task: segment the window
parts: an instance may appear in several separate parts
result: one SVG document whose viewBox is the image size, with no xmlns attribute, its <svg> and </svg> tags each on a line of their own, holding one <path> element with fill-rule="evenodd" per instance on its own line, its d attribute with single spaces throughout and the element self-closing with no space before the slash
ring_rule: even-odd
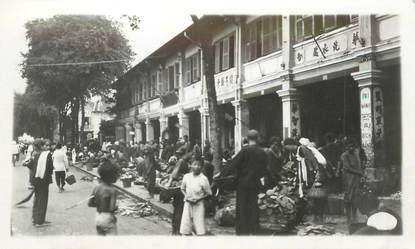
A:
<svg viewBox="0 0 415 249">
<path fill-rule="evenodd" d="M 188 85 L 191 83 L 191 58 L 186 58 L 184 62 L 184 82 L 187 86 Z"/>
<path fill-rule="evenodd" d="M 151 78 L 148 78 L 148 82 L 146 82 L 146 97 L 148 100 L 151 96 L 152 98 L 151 91 Z"/>
<path fill-rule="evenodd" d="M 354 16 L 346 15 L 312 15 L 314 16 L 307 15 L 302 16 L 296 16 L 295 25 L 295 33 L 297 42 L 302 41 L 321 34 L 324 32 L 328 32 L 337 28 L 345 26 L 351 23 L 352 17 L 355 18 Z"/>
<path fill-rule="evenodd" d="M 235 37 L 232 33 L 232 35 L 226 37 L 219 41 L 214 44 L 215 54 L 214 53 L 215 59 L 215 73 L 220 73 L 218 72 L 224 71 L 230 68 L 234 67 L 234 51 Z"/>
<path fill-rule="evenodd" d="M 281 49 L 282 45 L 282 16 L 265 16 L 261 18 L 248 24 L 246 29 L 245 36 L 245 61 L 250 61 L 262 56 L 266 55 Z"/>
<path fill-rule="evenodd" d="M 141 82 L 139 85 L 139 101 L 142 101 L 144 99 L 143 96 L 143 86 Z"/>
<path fill-rule="evenodd" d="M 280 16 L 274 16 L 270 17 L 263 17 L 262 22 L 262 54 L 260 55 L 265 55 L 276 51 L 282 47 L 282 17 Z"/>
<path fill-rule="evenodd" d="M 180 65 L 179 63 L 175 63 L 174 68 L 175 79 L 174 80 L 174 88 L 178 88 L 180 80 Z"/>
<path fill-rule="evenodd" d="M 175 77 L 174 72 L 174 66 L 170 66 L 169 68 L 168 66 L 168 91 L 172 91 L 174 88 L 174 81 Z"/>
<path fill-rule="evenodd" d="M 184 64 L 184 83 L 187 85 L 194 83 L 200 80 L 201 76 L 200 65 L 200 51 L 198 51 L 198 52 L 191 56 L 185 59 Z"/>
<path fill-rule="evenodd" d="M 192 83 L 196 82 L 200 80 L 200 52 L 195 53 L 191 58 L 192 77 Z"/>
<path fill-rule="evenodd" d="M 157 74 L 155 73 L 151 75 L 151 95 L 152 97 L 156 96 L 157 82 Z"/>
<path fill-rule="evenodd" d="M 162 70 L 162 78 L 161 87 L 160 91 L 163 93 L 166 93 L 164 92 L 168 91 L 168 70 L 167 68 Z"/>
</svg>

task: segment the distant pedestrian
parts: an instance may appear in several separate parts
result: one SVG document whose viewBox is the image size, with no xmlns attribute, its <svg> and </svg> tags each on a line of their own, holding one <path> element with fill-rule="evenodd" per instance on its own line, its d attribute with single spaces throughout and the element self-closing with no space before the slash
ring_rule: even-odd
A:
<svg viewBox="0 0 415 249">
<path fill-rule="evenodd" d="M 66 154 L 63 149 L 61 144 L 57 142 L 55 151 L 54 151 L 52 156 L 53 160 L 53 164 L 55 173 L 55 180 L 59 190 L 59 194 L 60 193 L 65 190 L 64 189 L 66 174 L 64 173 L 68 171 L 69 164 L 68 166 L 68 160 Z"/>
<path fill-rule="evenodd" d="M 49 194 L 49 186 L 52 182 L 53 165 L 52 156 L 49 150 L 50 145 L 48 141 L 38 140 L 36 143 L 35 147 L 41 148 L 42 153 L 35 153 L 34 157 L 29 168 L 31 168 L 32 173 L 31 176 L 31 182 L 34 187 L 34 197 L 32 217 L 32 223 L 37 227 L 39 227 L 50 223 L 45 221 Z"/>
<path fill-rule="evenodd" d="M 91 198 L 88 203 L 88 207 L 96 207 L 96 213 L 95 220 L 96 228 L 98 235 L 117 235 L 117 219 L 115 215 L 115 212 L 118 208 L 116 204 L 117 198 L 117 189 L 111 184 L 115 183 L 118 177 L 118 170 L 116 166 L 112 164 L 109 160 L 104 160 L 104 162 L 100 165 L 98 169 L 98 173 L 102 181 L 99 185 L 94 188 Z"/>
<path fill-rule="evenodd" d="M 259 135 L 256 130 L 250 130 L 247 135 L 248 145 L 244 146 L 238 154 L 233 158 L 231 167 L 236 169 L 237 188 L 236 193 L 236 217 L 235 226 L 237 235 L 254 235 L 259 233 L 259 210 L 257 202 L 258 200 L 258 196 L 261 186 L 261 179 L 266 173 L 267 156 L 264 150 L 257 144 Z"/>
<path fill-rule="evenodd" d="M 147 182 L 146 187 L 148 191 L 149 195 L 149 197 L 151 200 L 154 196 L 155 191 L 156 171 L 157 170 L 161 171 L 161 168 L 158 162 L 155 160 L 154 155 L 154 151 L 152 147 L 148 145 L 147 145 L 144 150 L 144 166 L 145 164 L 144 171 L 144 176 Z"/>
<path fill-rule="evenodd" d="M 207 197 L 213 195 L 207 177 L 201 174 L 202 165 L 201 161 L 196 160 L 192 163 L 191 168 L 191 173 L 184 175 L 181 187 L 181 190 L 184 196 L 184 202 L 185 200 L 183 211 L 180 228 L 180 233 L 183 235 L 191 235 L 194 228 L 197 235 L 203 235 L 206 233 L 205 220 L 205 203 L 204 201 Z"/>
<path fill-rule="evenodd" d="M 19 149 L 18 145 L 13 139 L 12 144 L 12 161 L 14 167 L 15 165 L 15 163 L 19 161 Z"/>
</svg>

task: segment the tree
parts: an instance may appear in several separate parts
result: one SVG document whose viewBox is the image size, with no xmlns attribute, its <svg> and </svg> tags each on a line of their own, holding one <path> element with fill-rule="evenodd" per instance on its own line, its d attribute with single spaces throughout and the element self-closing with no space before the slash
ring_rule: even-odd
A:
<svg viewBox="0 0 415 249">
<path fill-rule="evenodd" d="M 22 76 L 28 79 L 28 86 L 33 85 L 45 92 L 44 97 L 45 102 L 54 106 L 58 109 L 60 123 L 63 123 L 63 116 L 70 114 L 72 121 L 72 143 L 78 139 L 78 118 L 80 110 L 82 115 L 80 131 L 82 135 L 84 124 L 84 110 L 85 102 L 93 95 L 106 95 L 110 93 L 111 83 L 125 72 L 129 66 L 132 59 L 133 53 L 126 39 L 120 30 L 120 23 L 102 16 L 72 15 L 58 15 L 47 19 L 37 19 L 26 23 L 26 37 L 28 41 L 29 49 L 27 53 L 23 54 L 24 58 L 22 65 Z"/>
<path fill-rule="evenodd" d="M 221 117 L 218 106 L 217 99 L 214 76 L 214 51 L 212 33 L 205 30 L 211 30 L 215 25 L 214 20 L 216 19 L 207 17 L 203 20 L 199 19 L 194 14 L 191 17 L 195 25 L 203 26 L 206 28 L 195 28 L 191 34 L 193 40 L 198 43 L 202 51 L 203 57 L 202 61 L 206 83 L 207 99 L 210 121 L 210 130 L 211 146 L 213 153 L 213 159 L 212 163 L 215 168 L 215 173 L 220 171 L 222 160 L 222 143 L 221 145 L 222 131 L 220 125 L 221 121 Z"/>
</svg>

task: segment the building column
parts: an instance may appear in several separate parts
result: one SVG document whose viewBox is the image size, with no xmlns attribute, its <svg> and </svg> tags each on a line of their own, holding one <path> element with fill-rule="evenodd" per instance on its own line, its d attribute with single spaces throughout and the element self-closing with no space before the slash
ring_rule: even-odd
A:
<svg viewBox="0 0 415 249">
<path fill-rule="evenodd" d="M 298 100 L 298 94 L 296 88 L 292 88 L 284 89 L 284 86 L 283 89 L 276 92 L 282 100 L 282 108 L 283 130 L 283 139 L 290 137 L 296 137 L 300 136 L 301 130 L 300 121 L 300 106 Z"/>
<path fill-rule="evenodd" d="M 381 77 L 381 71 L 374 69 L 356 72 L 351 74 L 354 79 L 358 82 L 360 98 L 360 112 L 361 134 L 361 145 L 366 154 L 367 160 L 366 168 L 376 168 L 385 166 L 381 158 L 383 157 L 383 150 L 384 128 L 383 99 L 383 92 L 379 81 Z"/>
<path fill-rule="evenodd" d="M 140 142 L 143 140 L 142 137 L 141 124 L 138 122 L 136 122 L 135 125 L 135 142 L 139 143 Z"/>
<path fill-rule="evenodd" d="M 207 108 L 200 108 L 199 111 L 201 115 L 201 141 L 202 153 L 206 142 L 207 141 L 211 142 L 210 141 L 209 136 L 210 123 L 209 117 L 209 113 Z"/>
<path fill-rule="evenodd" d="M 146 126 L 146 141 L 149 142 L 153 140 L 154 140 L 154 129 L 151 122 L 150 118 L 146 118 L 145 124 Z"/>
<path fill-rule="evenodd" d="M 235 153 L 239 152 L 241 150 L 243 138 L 245 138 L 249 129 L 249 112 L 248 103 L 244 100 L 238 100 L 231 103 L 233 104 L 235 111 L 235 118 L 234 135 L 235 149 Z"/>
<path fill-rule="evenodd" d="M 180 109 L 178 116 L 179 122 L 179 137 L 183 137 L 185 135 L 189 136 L 189 118 L 187 114 L 185 114 L 183 109 Z"/>
<path fill-rule="evenodd" d="M 163 133 L 168 127 L 168 117 L 166 117 L 166 116 L 162 114 L 159 119 L 160 125 L 160 142 L 163 138 Z"/>
<path fill-rule="evenodd" d="M 132 129 L 131 130 L 131 125 L 128 123 L 126 123 L 124 127 L 125 127 L 125 142 L 126 144 L 130 142 L 131 138 L 130 132 Z"/>
</svg>

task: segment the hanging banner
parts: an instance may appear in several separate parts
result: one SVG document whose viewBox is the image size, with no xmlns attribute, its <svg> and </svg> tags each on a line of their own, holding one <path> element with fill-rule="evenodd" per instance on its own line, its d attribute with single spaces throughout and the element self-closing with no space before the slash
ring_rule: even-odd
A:
<svg viewBox="0 0 415 249">
<path fill-rule="evenodd" d="M 371 100 L 371 91 L 369 87 L 365 88 L 363 88 L 360 93 L 360 102 L 361 108 L 360 106 L 361 116 L 361 137 L 362 145 L 363 147 L 370 146 L 372 143 L 372 121 Z"/>
</svg>

